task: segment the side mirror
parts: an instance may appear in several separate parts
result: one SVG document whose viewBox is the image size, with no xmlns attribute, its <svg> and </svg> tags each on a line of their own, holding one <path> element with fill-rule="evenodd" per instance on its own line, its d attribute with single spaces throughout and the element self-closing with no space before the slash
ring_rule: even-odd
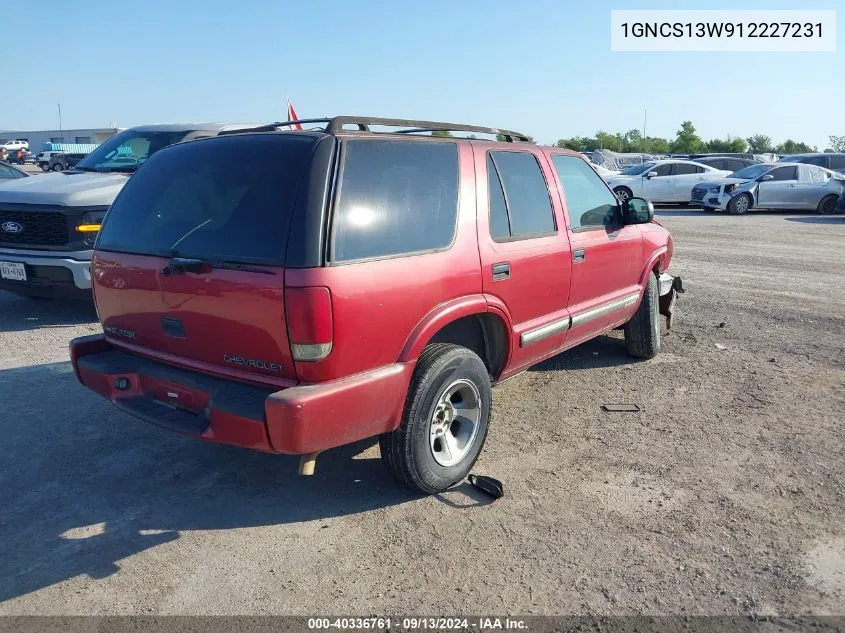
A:
<svg viewBox="0 0 845 633">
<path fill-rule="evenodd" d="M 646 177 L 649 179 L 657 176 L 659 174 L 655 171 L 651 171 L 646 174 Z"/>
<path fill-rule="evenodd" d="M 758 182 L 762 182 L 774 180 L 774 176 L 771 174 L 766 174 L 758 178 Z"/>
<path fill-rule="evenodd" d="M 639 197 L 631 197 L 622 206 L 624 224 L 628 225 L 650 223 L 654 216 L 654 208 L 652 202 Z"/>
</svg>

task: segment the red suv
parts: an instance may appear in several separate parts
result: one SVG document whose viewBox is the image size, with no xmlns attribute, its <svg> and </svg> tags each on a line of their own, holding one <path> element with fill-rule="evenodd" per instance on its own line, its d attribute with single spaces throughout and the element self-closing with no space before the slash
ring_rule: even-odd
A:
<svg viewBox="0 0 845 633">
<path fill-rule="evenodd" d="M 637 197 L 622 204 L 580 154 L 532 144 L 525 135 L 504 130 L 421 121 L 351 117 L 302 121 L 314 130 L 283 130 L 289 122 L 174 145 L 152 155 L 122 190 L 105 217 L 92 260 L 93 291 L 105 334 L 72 340 L 71 358 L 79 381 L 134 417 L 198 438 L 276 453 L 301 455 L 300 472 L 310 474 L 319 451 L 379 435 L 383 462 L 399 481 L 426 494 L 443 490 L 465 478 L 481 451 L 489 427 L 492 386 L 549 357 L 620 326 L 631 354 L 648 359 L 660 350 L 660 314 L 669 321 L 680 280 L 665 274 L 674 250 L 671 235 L 653 219 L 653 207 Z M 451 137 L 451 131 L 494 134 L 499 141 Z"/>
</svg>

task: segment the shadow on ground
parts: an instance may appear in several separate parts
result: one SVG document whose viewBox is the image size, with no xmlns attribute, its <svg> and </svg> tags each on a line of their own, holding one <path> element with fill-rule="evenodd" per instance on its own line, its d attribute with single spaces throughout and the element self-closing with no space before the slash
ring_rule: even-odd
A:
<svg viewBox="0 0 845 633">
<path fill-rule="evenodd" d="M 845 216 L 806 216 L 802 217 L 788 217 L 784 218 L 786 221 L 795 222 L 817 224 L 845 224 Z"/>
<path fill-rule="evenodd" d="M 4 499 L 0 525 L 0 602 L 84 574 L 97 578 L 116 572 L 118 560 L 179 538 L 182 530 L 215 530 L 321 520 L 404 503 L 417 498 L 394 483 L 375 454 L 358 455 L 374 444 L 372 440 L 322 453 L 314 478 L 298 478 L 296 457 L 271 455 L 182 438 L 130 418 L 79 385 L 68 362 L 0 371 L 0 383 L 12 397 L 5 401 L 0 419 L 0 440 L 5 451 L 0 476 Z M 456 508 L 480 505 L 484 499 L 460 487 L 440 500 Z"/>
<path fill-rule="evenodd" d="M 60 327 L 90 323 L 100 330 L 97 316 L 93 301 L 76 300 L 72 301 L 62 300 L 36 299 L 22 297 L 0 290 L 0 332 L 24 331 L 41 328 Z"/>
<path fill-rule="evenodd" d="M 542 372 L 566 370 L 580 370 L 612 367 L 641 362 L 628 354 L 624 340 L 613 336 L 605 335 L 592 339 L 569 350 L 546 360 L 530 368 L 530 372 Z"/>
</svg>

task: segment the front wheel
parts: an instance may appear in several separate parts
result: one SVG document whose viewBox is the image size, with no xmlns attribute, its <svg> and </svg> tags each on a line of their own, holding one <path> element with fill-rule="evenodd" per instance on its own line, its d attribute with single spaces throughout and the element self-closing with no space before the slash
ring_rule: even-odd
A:
<svg viewBox="0 0 845 633">
<path fill-rule="evenodd" d="M 836 212 L 838 196 L 832 194 L 824 197 L 819 203 L 817 207 L 817 213 L 822 214 L 831 214 Z"/>
<path fill-rule="evenodd" d="M 620 203 L 624 205 L 629 199 L 633 197 L 632 191 L 626 187 L 620 187 L 613 188 L 613 191 Z"/>
<path fill-rule="evenodd" d="M 433 344 L 425 348 L 418 361 L 408 392 L 400 426 L 395 430 L 380 436 L 380 446 L 382 459 L 387 469 L 400 483 L 413 490 L 428 494 L 442 492 L 466 477 L 480 454 L 487 434 L 492 402 L 490 379 L 486 366 L 478 356 L 467 348 L 451 344 Z"/>
<path fill-rule="evenodd" d="M 628 352 L 634 357 L 649 359 L 654 357 L 659 353 L 661 346 L 658 283 L 656 274 L 650 274 L 643 297 L 637 310 L 634 315 L 624 327 L 625 342 Z"/>
<path fill-rule="evenodd" d="M 741 215 L 746 214 L 751 207 L 752 203 L 752 199 L 749 193 L 745 193 L 735 196 L 728 202 L 727 209 L 730 214 L 737 215 Z"/>
</svg>

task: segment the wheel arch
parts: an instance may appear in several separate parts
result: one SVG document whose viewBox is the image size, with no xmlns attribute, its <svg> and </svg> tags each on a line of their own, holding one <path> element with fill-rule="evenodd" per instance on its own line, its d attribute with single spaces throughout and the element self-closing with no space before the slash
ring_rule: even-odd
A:
<svg viewBox="0 0 845 633">
<path fill-rule="evenodd" d="M 417 360 L 425 347 L 431 343 L 453 343 L 467 347 L 479 355 L 487 367 L 492 380 L 495 380 L 506 367 L 511 354 L 509 333 L 511 330 L 506 313 L 494 306 L 490 306 L 483 295 L 473 295 L 452 300 L 440 305 L 428 313 L 419 323 L 408 338 L 400 354 L 399 362 L 408 362 Z"/>
<path fill-rule="evenodd" d="M 666 270 L 666 256 L 668 252 L 668 247 L 664 245 L 652 253 L 643 269 L 639 278 L 639 285 L 642 292 L 644 290 L 649 274 L 654 273 L 658 275 Z"/>
</svg>

